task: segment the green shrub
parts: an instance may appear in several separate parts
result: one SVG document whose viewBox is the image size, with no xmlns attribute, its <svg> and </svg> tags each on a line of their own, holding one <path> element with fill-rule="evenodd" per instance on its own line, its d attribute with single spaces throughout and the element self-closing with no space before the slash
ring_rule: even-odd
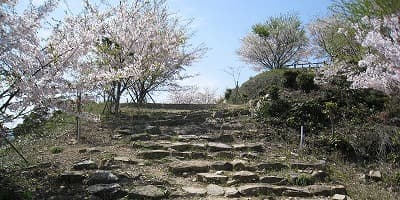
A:
<svg viewBox="0 0 400 200">
<path fill-rule="evenodd" d="M 45 124 L 49 117 L 50 116 L 49 111 L 47 108 L 39 107 L 35 108 L 34 108 L 32 112 L 28 115 L 24 117 L 24 119 L 23 123 L 14 128 L 14 131 L 15 135 L 20 135 L 33 133 L 35 131 L 41 131 L 37 129 L 39 128 Z"/>
<path fill-rule="evenodd" d="M 232 92 L 232 89 L 226 89 L 225 94 L 224 92 L 224 96 L 225 100 L 229 100 L 231 96 Z"/>
<path fill-rule="evenodd" d="M 284 70 L 280 69 L 275 69 L 277 70 L 272 70 L 264 72 L 259 74 L 254 77 L 252 77 L 241 85 L 239 89 L 239 93 L 247 95 L 248 99 L 254 99 L 267 94 L 270 86 L 276 86 L 282 89 L 283 85 L 283 76 Z M 231 95 L 231 99 L 232 97 L 234 95 Z M 264 95 L 260 95 L 260 94 L 264 94 Z"/>
<path fill-rule="evenodd" d="M 373 109 L 377 111 L 381 111 L 384 109 L 385 105 L 385 103 L 388 97 L 383 92 L 376 90 L 368 88 L 369 89 L 359 89 L 355 90 L 354 97 L 352 97 L 356 100 L 354 101 L 365 104 L 368 108 Z"/>
<path fill-rule="evenodd" d="M 328 152 L 332 152 L 337 151 L 341 152 L 344 157 L 350 160 L 352 160 L 356 159 L 356 154 L 355 150 L 350 142 L 350 139 L 341 135 L 334 135 L 331 134 L 327 135 L 322 135 L 315 139 L 314 144 L 312 148 L 321 148 Z"/>
<path fill-rule="evenodd" d="M 272 86 L 269 90 L 269 94 L 271 99 L 275 101 L 279 99 L 279 88 L 276 86 Z"/>
<path fill-rule="evenodd" d="M 328 83 L 333 86 L 343 89 L 346 89 L 350 88 L 351 84 L 351 82 L 347 80 L 347 76 L 343 75 L 337 75 L 335 76 L 334 76 L 330 79 Z"/>
<path fill-rule="evenodd" d="M 310 102 L 301 103 L 297 103 L 293 105 L 291 111 L 290 109 L 289 115 L 287 119 L 287 124 L 292 127 L 297 128 L 301 126 L 302 125 L 304 125 L 306 129 L 314 130 L 319 129 L 326 127 L 329 122 L 329 120 L 324 112 L 324 105 L 316 101 L 308 101 Z"/>
<path fill-rule="evenodd" d="M 290 103 L 285 100 L 281 99 L 276 99 L 278 100 L 268 101 L 264 101 L 261 106 L 261 107 L 258 112 L 258 116 L 266 118 L 269 117 L 278 117 L 282 118 L 286 116 L 287 113 L 290 109 Z"/>
<path fill-rule="evenodd" d="M 299 71 L 291 70 L 287 70 L 283 73 L 284 83 L 284 87 L 293 89 L 297 89 L 297 84 L 296 79 L 299 74 Z"/>
<path fill-rule="evenodd" d="M 393 177 L 394 184 L 398 186 L 400 186 L 400 172 L 396 172 Z"/>
<path fill-rule="evenodd" d="M 311 175 L 307 174 L 302 174 L 292 180 L 292 182 L 294 185 L 303 186 L 311 185 L 315 183 L 315 180 Z"/>
<path fill-rule="evenodd" d="M 301 73 L 297 76 L 296 81 L 296 82 L 299 88 L 308 93 L 309 92 L 313 89 L 315 88 L 314 80 L 314 76 L 316 76 L 312 73 Z"/>
<path fill-rule="evenodd" d="M 53 154 L 57 154 L 62 153 L 64 149 L 61 147 L 55 146 L 50 148 L 50 152 Z"/>
<path fill-rule="evenodd" d="M 400 97 L 392 97 L 386 101 L 384 106 L 386 111 L 388 112 L 388 117 L 393 118 L 398 117 L 396 118 L 400 118 Z"/>
</svg>

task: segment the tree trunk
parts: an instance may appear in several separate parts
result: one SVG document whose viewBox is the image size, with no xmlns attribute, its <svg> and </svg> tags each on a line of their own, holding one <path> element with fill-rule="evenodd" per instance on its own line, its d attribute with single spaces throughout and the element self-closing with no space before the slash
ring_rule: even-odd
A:
<svg viewBox="0 0 400 200">
<path fill-rule="evenodd" d="M 82 114 L 81 107 L 82 107 L 81 102 L 82 98 L 81 93 L 79 90 L 77 93 L 77 103 L 76 101 L 77 108 L 76 125 L 76 138 L 78 142 L 80 139 L 81 125 L 80 118 L 81 112 Z"/>
</svg>

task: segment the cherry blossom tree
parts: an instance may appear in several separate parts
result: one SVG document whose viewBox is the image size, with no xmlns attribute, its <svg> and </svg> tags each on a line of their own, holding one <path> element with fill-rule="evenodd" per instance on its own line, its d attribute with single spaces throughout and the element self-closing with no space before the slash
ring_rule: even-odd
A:
<svg viewBox="0 0 400 200">
<path fill-rule="evenodd" d="M 171 103 L 180 104 L 213 104 L 217 103 L 218 99 L 218 97 L 217 93 L 215 89 L 206 88 L 200 89 L 199 87 L 195 86 L 188 86 L 190 87 L 179 88 L 170 91 L 169 98 L 169 99 Z"/>
<path fill-rule="evenodd" d="M 0 79 L 1 85 L 0 90 L 0 111 L 1 115 L 0 119 L 1 123 L 9 122 L 29 111 L 29 108 L 36 105 L 44 105 L 48 103 L 46 98 L 53 95 L 59 91 L 53 89 L 53 83 L 50 79 L 55 78 L 56 80 L 59 75 L 58 71 L 52 67 L 53 59 L 49 54 L 50 49 L 42 44 L 41 40 L 38 33 L 47 16 L 57 5 L 59 1 L 53 0 L 49 0 L 38 6 L 29 5 L 20 15 L 16 10 L 17 1 L 0 1 L 0 8 Z"/>
<path fill-rule="evenodd" d="M 343 62 L 337 62 L 328 67 L 321 70 L 324 77 L 328 78 L 338 74 L 346 75 L 351 82 L 353 88 L 373 88 L 384 92 L 391 95 L 398 95 L 400 92 L 400 25 L 399 21 L 400 13 L 396 13 L 382 17 L 364 17 L 361 22 L 353 24 L 353 28 L 357 31 L 356 36 L 357 42 L 364 48 L 368 50 L 362 57 L 356 66 Z"/>
<path fill-rule="evenodd" d="M 205 49 L 201 47 L 191 47 L 188 43 L 190 36 L 187 30 L 187 24 L 180 25 L 180 20 L 168 12 L 164 0 L 143 1 L 139 0 L 131 1 L 124 0 L 115 6 L 108 5 L 105 9 L 101 9 L 88 1 L 85 1 L 85 8 L 81 14 L 68 17 L 59 32 L 58 38 L 68 38 L 62 45 L 58 45 L 57 52 L 67 49 L 74 49 L 71 54 L 73 63 L 67 63 L 74 72 L 79 75 L 80 83 L 105 91 L 107 105 L 106 109 L 112 113 L 119 113 L 119 103 L 123 94 L 128 91 L 137 103 L 143 103 L 151 92 L 174 81 L 183 77 L 180 73 L 183 69 L 201 56 Z"/>
<path fill-rule="evenodd" d="M 364 55 L 363 59 L 359 61 L 358 65 L 361 69 L 359 73 L 353 74 L 350 78 L 353 82 L 353 87 L 368 87 L 377 89 L 385 92 L 389 94 L 399 94 L 400 90 L 400 13 L 396 13 L 380 18 L 376 17 L 374 18 L 364 17 L 361 23 L 353 25 L 358 29 L 357 38 L 363 47 L 370 49 L 368 53 Z M 366 32 L 362 26 L 366 26 L 369 27 Z"/>
<path fill-rule="evenodd" d="M 289 14 L 276 17 L 272 17 L 262 24 L 257 24 L 253 26 L 251 34 L 250 33 L 242 39 L 242 45 L 238 51 L 238 55 L 246 62 L 253 65 L 255 70 L 283 68 L 286 63 L 299 61 L 304 56 L 307 43 L 307 39 L 305 35 L 305 31 L 302 26 L 298 16 Z"/>
</svg>

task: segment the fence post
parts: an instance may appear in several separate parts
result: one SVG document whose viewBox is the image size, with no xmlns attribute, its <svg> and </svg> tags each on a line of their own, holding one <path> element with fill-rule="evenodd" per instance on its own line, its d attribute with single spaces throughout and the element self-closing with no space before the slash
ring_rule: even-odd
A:
<svg viewBox="0 0 400 200">
<path fill-rule="evenodd" d="M 304 144 L 304 137 L 305 139 L 304 131 L 304 127 L 305 126 L 301 125 L 301 131 L 300 144 L 300 148 L 303 148 Z"/>
</svg>

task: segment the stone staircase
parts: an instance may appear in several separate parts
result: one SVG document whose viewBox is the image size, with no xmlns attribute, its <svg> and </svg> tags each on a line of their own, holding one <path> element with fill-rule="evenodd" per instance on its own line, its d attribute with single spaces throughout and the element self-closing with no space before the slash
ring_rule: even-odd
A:
<svg viewBox="0 0 400 200">
<path fill-rule="evenodd" d="M 271 149 L 275 148 L 274 144 L 264 142 L 261 137 L 257 137 L 257 131 L 251 122 L 244 120 L 247 116 L 241 115 L 227 118 L 226 113 L 218 113 L 194 112 L 183 115 L 184 119 L 180 120 L 177 114 L 172 119 L 177 125 L 167 119 L 159 120 L 153 123 L 142 124 L 131 126 L 127 123 L 114 131 L 112 139 L 129 141 L 130 154 L 122 156 L 117 152 L 112 157 L 101 160 L 86 160 L 75 164 L 67 171 L 59 176 L 62 183 L 69 189 L 83 187 L 84 192 L 77 192 L 74 197 L 94 199 L 350 199 L 346 194 L 346 187 L 335 184 L 329 180 L 328 163 L 322 160 L 310 159 L 305 160 L 289 158 L 285 155 L 272 154 Z M 254 137 L 250 139 L 246 138 L 250 132 Z M 60 195 L 54 198 L 61 199 Z"/>
</svg>

